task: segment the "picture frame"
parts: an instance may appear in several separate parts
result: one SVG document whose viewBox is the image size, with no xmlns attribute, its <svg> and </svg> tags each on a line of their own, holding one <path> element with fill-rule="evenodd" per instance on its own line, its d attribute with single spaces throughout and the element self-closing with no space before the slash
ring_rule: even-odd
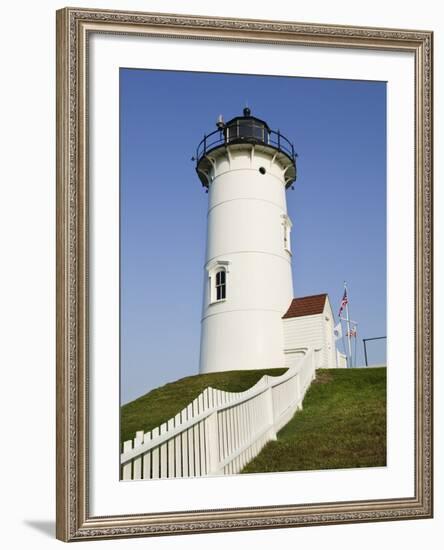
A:
<svg viewBox="0 0 444 550">
<path fill-rule="evenodd" d="M 433 384 L 432 361 L 432 175 L 432 71 L 433 33 L 429 31 L 387 29 L 180 15 L 70 8 L 57 11 L 57 399 L 57 421 L 56 524 L 57 538 L 63 541 L 290 527 L 312 525 L 427 518 L 433 515 L 432 419 L 432 394 Z M 413 305 L 412 313 L 414 350 L 412 354 L 414 393 L 412 401 L 413 435 L 412 461 L 414 465 L 412 478 L 413 494 L 408 496 L 391 495 L 385 498 L 342 499 L 297 503 L 279 502 L 279 495 L 268 505 L 201 507 L 175 510 L 168 506 L 146 512 L 102 514 L 91 511 L 97 498 L 91 498 L 91 488 L 97 470 L 92 465 L 90 420 L 95 406 L 91 401 L 91 389 L 96 387 L 91 359 L 91 351 L 95 336 L 90 329 L 91 298 L 90 282 L 97 275 L 91 271 L 90 225 L 98 204 L 90 199 L 90 180 L 95 159 L 90 156 L 91 132 L 89 94 L 95 83 L 89 76 L 90 40 L 97 35 L 129 39 L 145 37 L 192 41 L 198 49 L 201 44 L 215 42 L 226 44 L 312 48 L 321 53 L 336 49 L 346 52 L 400 52 L 412 56 L 414 72 L 411 91 L 414 95 L 414 135 L 413 198 L 414 250 L 410 250 L 414 263 L 414 295 L 408 297 Z"/>
</svg>

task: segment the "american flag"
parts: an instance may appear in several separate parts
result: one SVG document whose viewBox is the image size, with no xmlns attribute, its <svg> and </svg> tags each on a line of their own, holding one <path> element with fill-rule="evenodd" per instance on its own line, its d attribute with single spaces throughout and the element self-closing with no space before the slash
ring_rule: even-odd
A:
<svg viewBox="0 0 444 550">
<path fill-rule="evenodd" d="M 344 289 L 344 294 L 341 303 L 338 316 L 340 317 L 341 314 L 344 308 L 348 303 L 347 291 L 348 290 Z"/>
</svg>

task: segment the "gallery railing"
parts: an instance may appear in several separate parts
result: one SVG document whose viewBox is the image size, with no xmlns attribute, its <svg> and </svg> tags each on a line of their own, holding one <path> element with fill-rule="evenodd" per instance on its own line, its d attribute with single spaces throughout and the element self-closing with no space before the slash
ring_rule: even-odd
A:
<svg viewBox="0 0 444 550">
<path fill-rule="evenodd" d="M 315 375 L 314 352 L 307 349 L 305 355 L 299 364 L 287 370 L 283 375 L 276 377 L 265 375 L 251 389 L 238 393 L 232 393 L 210 388 L 205 389 L 197 398 L 173 418 L 149 432 L 137 431 L 134 439 L 124 442 L 121 457 L 121 479 L 126 480 L 171 478 L 233 474 L 240 472 L 247 463 L 257 456 L 267 442 L 276 438 L 276 434 L 292 417 L 297 409 L 302 407 L 303 398 Z"/>
<path fill-rule="evenodd" d="M 222 145 L 226 145 L 238 143 L 253 143 L 269 145 L 288 156 L 294 162 L 297 156 L 295 152 L 293 143 L 278 130 L 270 130 L 262 124 L 252 121 L 247 124 L 243 121 L 237 123 L 231 124 L 222 129 L 219 129 L 205 136 L 198 145 L 195 156 L 196 164 L 206 155 L 214 149 Z"/>
</svg>

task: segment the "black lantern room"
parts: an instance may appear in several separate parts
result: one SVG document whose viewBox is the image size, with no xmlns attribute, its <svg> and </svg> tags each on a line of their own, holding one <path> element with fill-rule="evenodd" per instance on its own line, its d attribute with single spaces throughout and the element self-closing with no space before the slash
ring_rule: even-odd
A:
<svg viewBox="0 0 444 550">
<path fill-rule="evenodd" d="M 209 157 L 212 154 L 217 154 L 219 150 L 227 147 L 240 149 L 254 145 L 259 150 L 274 149 L 273 155 L 276 162 L 280 162 L 287 167 L 286 174 L 286 188 L 290 187 L 296 179 L 296 156 L 293 144 L 278 130 L 272 130 L 265 121 L 251 115 L 251 110 L 247 106 L 243 111 L 243 116 L 235 117 L 224 124 L 221 116 L 217 123 L 217 130 L 205 136 L 199 144 L 194 159 L 196 163 L 196 169 L 203 187 L 209 187 L 209 174 L 211 170 L 211 161 Z"/>
</svg>

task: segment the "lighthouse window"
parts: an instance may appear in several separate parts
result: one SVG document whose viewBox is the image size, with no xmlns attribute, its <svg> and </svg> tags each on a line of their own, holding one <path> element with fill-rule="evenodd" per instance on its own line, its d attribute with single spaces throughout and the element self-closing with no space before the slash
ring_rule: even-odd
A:
<svg viewBox="0 0 444 550">
<path fill-rule="evenodd" d="M 291 233 L 291 229 L 292 225 L 291 221 L 287 215 L 283 215 L 283 230 L 284 244 L 284 248 L 290 255 L 291 253 L 291 236 L 290 238 Z"/>
<path fill-rule="evenodd" d="M 285 250 L 290 251 L 291 251 L 290 244 L 290 229 L 288 225 L 285 226 L 284 237 L 284 246 Z"/>
<path fill-rule="evenodd" d="M 208 295 L 209 304 L 213 304 L 225 300 L 227 296 L 226 290 L 227 282 L 227 275 L 229 272 L 229 267 L 230 262 L 223 259 L 221 259 L 210 263 L 207 267 L 209 277 L 208 282 L 209 297 Z"/>
<path fill-rule="evenodd" d="M 221 270 L 216 273 L 215 280 L 216 299 L 217 301 L 226 299 L 226 274 L 225 270 Z"/>
</svg>

